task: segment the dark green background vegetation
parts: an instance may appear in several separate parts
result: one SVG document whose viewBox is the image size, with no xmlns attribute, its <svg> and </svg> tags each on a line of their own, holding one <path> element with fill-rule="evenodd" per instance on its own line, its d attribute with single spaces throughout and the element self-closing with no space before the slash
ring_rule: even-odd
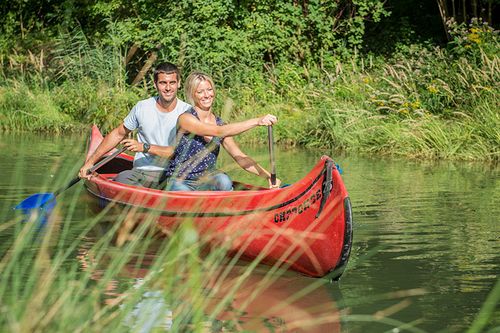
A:
<svg viewBox="0 0 500 333">
<path fill-rule="evenodd" d="M 152 93 L 151 66 L 162 60 L 176 62 L 186 76 L 192 69 L 201 69 L 213 75 L 218 87 L 218 108 L 225 118 L 235 120 L 271 111 L 280 117 L 275 137 L 282 143 L 369 153 L 431 158 L 477 159 L 498 161 L 500 148 L 498 34 L 496 30 L 499 0 L 438 0 L 416 1 L 407 0 L 293 1 L 244 1 L 196 0 L 191 2 L 114 0 L 46 1 L 16 0 L 0 3 L 0 78 L 0 129 L 4 131 L 32 130 L 51 131 L 81 130 L 96 122 L 105 130 L 118 124 L 137 100 Z M 244 136 L 247 141 L 260 141 L 266 138 L 258 130 Z"/>
</svg>

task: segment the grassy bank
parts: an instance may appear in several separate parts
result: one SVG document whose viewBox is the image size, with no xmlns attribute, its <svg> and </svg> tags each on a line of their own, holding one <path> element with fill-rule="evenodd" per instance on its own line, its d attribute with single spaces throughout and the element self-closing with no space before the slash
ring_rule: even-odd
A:
<svg viewBox="0 0 500 333">
<path fill-rule="evenodd" d="M 500 157 L 500 99 L 499 95 L 500 67 L 498 36 L 490 28 L 482 26 L 459 31 L 447 48 L 419 45 L 403 46 L 390 57 L 357 56 L 347 61 L 338 61 L 335 68 L 325 69 L 318 65 L 305 68 L 286 63 L 268 67 L 263 73 L 261 69 L 243 68 L 234 69 L 230 75 L 213 72 L 218 88 L 217 106 L 225 120 L 238 120 L 269 112 L 277 114 L 280 120 L 275 132 L 276 140 L 282 145 L 296 145 L 322 149 L 336 149 L 350 152 L 416 158 L 498 161 Z M 51 63 L 42 51 L 36 55 L 30 51 L 26 57 L 2 56 L 4 82 L 0 86 L 0 131 L 79 131 L 87 128 L 93 123 L 99 124 L 105 132 L 119 123 L 136 102 L 152 93 L 151 85 L 144 82 L 136 86 L 127 85 L 123 53 L 119 48 L 91 46 L 82 37 L 73 36 L 70 41 L 51 55 Z M 242 136 L 240 141 L 263 142 L 266 136 L 260 131 L 253 131 Z"/>
</svg>

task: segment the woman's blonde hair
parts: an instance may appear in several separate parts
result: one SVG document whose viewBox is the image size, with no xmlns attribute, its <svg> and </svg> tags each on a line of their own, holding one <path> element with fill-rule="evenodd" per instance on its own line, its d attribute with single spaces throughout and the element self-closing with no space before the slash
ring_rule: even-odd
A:
<svg viewBox="0 0 500 333">
<path fill-rule="evenodd" d="M 212 78 L 208 75 L 202 72 L 198 71 L 194 71 L 187 77 L 185 85 L 185 96 L 188 103 L 194 106 L 194 100 L 195 92 L 201 82 L 208 81 L 212 87 L 215 97 L 215 86 Z"/>
</svg>

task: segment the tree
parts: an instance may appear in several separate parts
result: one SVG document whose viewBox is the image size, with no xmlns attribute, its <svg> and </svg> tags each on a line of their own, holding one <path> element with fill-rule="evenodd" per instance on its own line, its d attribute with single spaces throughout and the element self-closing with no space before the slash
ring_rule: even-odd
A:
<svg viewBox="0 0 500 333">
<path fill-rule="evenodd" d="M 495 26 L 497 23 L 494 16 L 494 12 L 499 8 L 500 0 L 436 0 L 439 8 L 440 14 L 446 31 L 447 29 L 447 23 L 449 19 L 453 19 L 456 23 L 469 23 L 474 18 L 482 19 L 482 21 L 486 22 L 491 26 Z"/>
</svg>

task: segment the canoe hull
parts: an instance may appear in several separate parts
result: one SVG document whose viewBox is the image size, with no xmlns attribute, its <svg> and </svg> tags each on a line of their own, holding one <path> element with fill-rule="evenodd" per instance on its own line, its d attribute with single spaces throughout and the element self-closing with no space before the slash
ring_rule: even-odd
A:
<svg viewBox="0 0 500 333">
<path fill-rule="evenodd" d="M 329 157 L 323 156 L 308 174 L 296 183 L 283 188 L 270 190 L 243 184 L 237 190 L 229 192 L 196 191 L 188 192 L 171 192 L 137 187 L 119 183 L 112 180 L 116 173 L 131 167 L 131 156 L 121 155 L 97 171 L 92 179 L 85 181 L 87 191 L 103 205 L 111 202 L 131 212 L 137 221 L 152 219 L 165 234 L 171 233 L 180 223 L 190 223 L 195 227 L 203 241 L 213 247 L 224 246 L 230 254 L 250 259 L 256 259 L 271 265 L 276 264 L 309 276 L 322 277 L 329 273 L 333 279 L 341 275 L 349 257 L 352 240 L 352 216 L 349 198 L 340 175 L 333 162 Z M 89 149 L 89 155 L 103 138 L 97 127 L 93 127 Z"/>
</svg>

